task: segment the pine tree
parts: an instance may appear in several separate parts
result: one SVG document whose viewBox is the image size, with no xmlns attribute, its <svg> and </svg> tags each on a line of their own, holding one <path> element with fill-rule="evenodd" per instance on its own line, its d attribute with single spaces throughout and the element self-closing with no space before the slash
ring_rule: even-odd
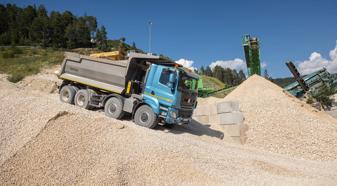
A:
<svg viewBox="0 0 337 186">
<path fill-rule="evenodd" d="M 213 76 L 212 73 L 212 71 L 210 67 L 208 65 L 205 70 L 205 75 L 208 76 Z"/>
<path fill-rule="evenodd" d="M 223 82 L 224 80 L 223 73 L 224 69 L 220 66 L 215 66 L 213 70 L 213 77 L 214 77 L 218 79 Z"/>
<path fill-rule="evenodd" d="M 244 80 L 246 80 L 246 77 L 242 69 L 241 71 L 240 69 L 239 74 L 239 79 L 241 84 Z"/>
<path fill-rule="evenodd" d="M 106 30 L 104 26 L 100 26 L 102 27 L 99 29 L 97 29 L 96 34 L 96 42 L 98 49 L 104 51 L 108 50 L 107 39 L 107 34 Z"/>
<path fill-rule="evenodd" d="M 200 75 L 204 75 L 205 71 L 204 66 L 201 66 L 199 73 Z"/>
<path fill-rule="evenodd" d="M 50 41 L 50 36 L 49 19 L 47 11 L 43 5 L 41 5 L 37 8 L 36 12 L 37 16 L 33 21 L 30 30 L 31 39 L 33 43 L 39 44 L 43 46 L 44 47 L 48 46 L 48 45 Z"/>
</svg>

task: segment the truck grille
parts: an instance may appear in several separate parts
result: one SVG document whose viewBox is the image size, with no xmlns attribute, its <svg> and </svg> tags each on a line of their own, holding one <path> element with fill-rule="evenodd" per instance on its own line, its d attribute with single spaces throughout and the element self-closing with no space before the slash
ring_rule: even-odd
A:
<svg viewBox="0 0 337 186">
<path fill-rule="evenodd" d="M 192 116 L 193 112 L 193 110 L 182 110 L 182 109 L 178 111 L 179 117 L 186 118 L 190 118 Z"/>
</svg>

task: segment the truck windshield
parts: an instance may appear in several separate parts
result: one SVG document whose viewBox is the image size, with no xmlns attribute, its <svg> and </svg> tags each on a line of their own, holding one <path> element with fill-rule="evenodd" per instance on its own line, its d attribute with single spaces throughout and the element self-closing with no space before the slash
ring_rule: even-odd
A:
<svg viewBox="0 0 337 186">
<path fill-rule="evenodd" d="M 186 75 L 185 73 L 182 73 L 180 77 L 179 76 L 178 88 L 179 90 L 186 91 L 196 91 L 197 89 L 197 79 L 195 79 Z"/>
</svg>

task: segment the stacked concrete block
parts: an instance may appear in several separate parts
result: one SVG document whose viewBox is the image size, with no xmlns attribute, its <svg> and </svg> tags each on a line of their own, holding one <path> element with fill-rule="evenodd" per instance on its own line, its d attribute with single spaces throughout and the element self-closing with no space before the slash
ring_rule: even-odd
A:
<svg viewBox="0 0 337 186">
<path fill-rule="evenodd" d="M 244 124 L 244 117 L 242 112 L 240 111 L 238 102 L 229 101 L 227 102 L 222 102 L 215 104 L 199 105 L 194 113 L 193 118 L 199 122 L 204 124 L 208 124 L 212 126 L 216 125 L 220 128 L 236 142 L 240 143 L 244 143 L 246 139 L 245 133 L 247 128 Z"/>
</svg>

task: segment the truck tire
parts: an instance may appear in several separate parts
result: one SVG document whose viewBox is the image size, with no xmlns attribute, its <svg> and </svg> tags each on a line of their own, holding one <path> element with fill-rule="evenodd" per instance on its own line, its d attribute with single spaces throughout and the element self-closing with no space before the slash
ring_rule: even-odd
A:
<svg viewBox="0 0 337 186">
<path fill-rule="evenodd" d="M 68 85 L 66 85 L 62 87 L 60 91 L 60 100 L 63 102 L 71 104 L 74 104 L 74 98 L 76 93 L 76 89 L 72 86 Z"/>
<path fill-rule="evenodd" d="M 157 126 L 158 122 L 156 114 L 152 111 L 151 107 L 150 107 L 147 105 L 141 105 L 136 111 L 134 118 L 134 120 L 136 124 L 147 128 L 151 128 L 151 129 Z"/>
<path fill-rule="evenodd" d="M 80 107 L 82 108 L 89 109 L 91 108 L 89 104 L 90 95 L 89 91 L 85 89 L 80 89 L 82 90 L 78 90 L 75 96 L 74 101 L 75 105 Z"/>
<path fill-rule="evenodd" d="M 114 97 L 110 97 L 106 103 L 105 103 L 104 107 L 105 115 L 109 117 L 117 119 L 121 119 L 124 115 L 123 107 L 123 103 L 121 99 Z"/>
</svg>

